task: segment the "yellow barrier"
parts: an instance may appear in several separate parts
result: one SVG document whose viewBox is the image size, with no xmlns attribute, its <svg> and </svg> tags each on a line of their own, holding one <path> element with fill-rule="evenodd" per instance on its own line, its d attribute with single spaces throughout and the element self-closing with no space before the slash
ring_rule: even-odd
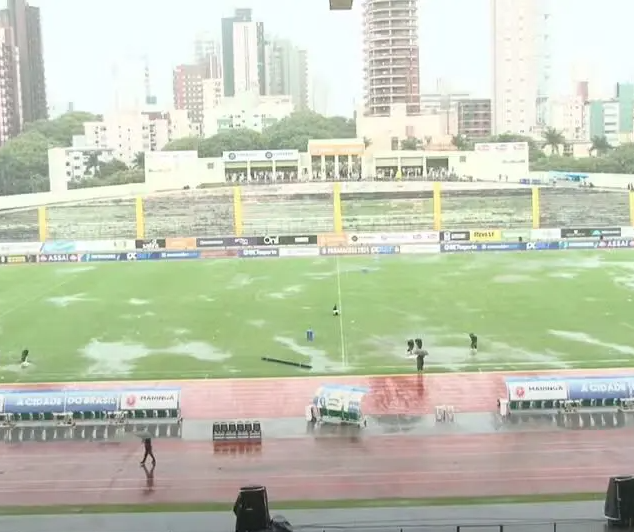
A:
<svg viewBox="0 0 634 532">
<path fill-rule="evenodd" d="M 341 197 L 342 184 L 335 182 L 332 189 L 332 232 L 336 235 L 342 235 L 344 231 L 342 202 Z M 442 193 L 442 183 L 434 181 L 432 190 L 433 230 L 439 231 L 443 230 Z M 243 216 L 243 205 L 242 190 L 240 186 L 234 186 L 233 191 L 233 211 L 234 235 L 239 236 L 243 234 L 244 221 Z M 144 239 L 146 235 L 146 224 L 143 198 L 137 197 L 135 201 L 135 216 L 136 238 Z M 532 229 L 540 228 L 541 207 L 540 202 L 541 195 L 539 187 L 533 187 L 531 191 L 531 207 Z M 42 206 L 37 209 L 37 227 L 40 240 L 45 241 L 49 236 L 48 207 Z M 494 230 L 482 229 L 471 232 L 473 242 L 488 242 L 502 239 L 501 230 Z M 634 191 L 629 191 L 629 210 L 630 224 L 634 227 Z"/>
</svg>

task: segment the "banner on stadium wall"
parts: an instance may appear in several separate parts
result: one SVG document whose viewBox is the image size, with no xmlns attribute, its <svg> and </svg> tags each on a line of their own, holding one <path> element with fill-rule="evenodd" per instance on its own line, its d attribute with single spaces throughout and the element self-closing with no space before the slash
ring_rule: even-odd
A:
<svg viewBox="0 0 634 532">
<path fill-rule="evenodd" d="M 560 249 L 594 249 L 598 247 L 599 241 L 572 241 L 559 241 L 558 244 Z"/>
<path fill-rule="evenodd" d="M 362 255 L 377 254 L 381 255 L 386 254 L 396 254 L 400 253 L 400 246 L 347 246 L 345 247 L 323 247 L 319 248 L 321 255 Z"/>
<path fill-rule="evenodd" d="M 536 242 L 526 242 L 525 247 L 526 251 L 533 251 L 552 250 L 556 250 L 560 249 L 559 247 L 559 243 L 554 241 L 552 242 L 546 242 L 538 241 Z"/>
<path fill-rule="evenodd" d="M 514 230 L 503 230 L 501 233 L 501 240 L 506 241 L 517 241 L 521 239 L 525 241 L 528 240 L 542 240 L 540 239 L 535 239 L 531 238 L 531 234 L 530 230 L 518 230 L 512 229 Z"/>
<path fill-rule="evenodd" d="M 12 255 L 10 256 L 0 256 L 0 264 L 19 264 L 32 263 L 37 262 L 37 255 Z"/>
<path fill-rule="evenodd" d="M 534 229 L 530 230 L 530 240 L 539 241 L 558 240 L 562 238 L 561 233 L 561 229 L 557 228 L 549 228 L 545 229 Z"/>
<path fill-rule="evenodd" d="M 622 236 L 620 227 L 613 227 L 609 228 L 561 228 L 561 238 L 588 238 L 609 237 L 618 237 Z"/>
<path fill-rule="evenodd" d="M 565 381 L 540 379 L 534 379 L 526 378 L 522 380 L 506 379 L 506 386 L 508 399 L 512 401 L 529 401 L 552 400 L 568 400 L 568 389 Z"/>
<path fill-rule="evenodd" d="M 427 254 L 440 253 L 441 249 L 440 244 L 406 244 L 400 246 L 400 254 Z"/>
<path fill-rule="evenodd" d="M 3 394 L 1 405 L 3 413 L 20 414 L 26 413 L 41 414 L 64 413 L 72 413 L 84 411 L 110 412 L 120 410 L 173 409 L 178 409 L 180 404 L 180 389 L 148 389 L 146 390 L 95 390 L 42 392 L 34 391 L 14 391 Z"/>
<path fill-rule="evenodd" d="M 161 250 L 166 249 L 166 239 L 162 238 L 157 239 L 139 239 L 135 240 L 135 249 L 140 250 L 148 251 Z"/>
<path fill-rule="evenodd" d="M 105 262 L 124 261 L 128 260 L 128 253 L 87 253 L 80 256 L 79 261 L 84 262 Z"/>
<path fill-rule="evenodd" d="M 486 243 L 466 243 L 453 242 L 449 243 L 445 243 L 441 244 L 441 252 L 478 252 L 509 251 L 522 251 L 527 249 L 526 244 L 527 243 L 499 242 L 484 244 Z"/>
<path fill-rule="evenodd" d="M 197 248 L 196 238 L 191 237 L 187 238 L 165 238 L 165 249 L 171 251 L 196 250 Z"/>
<path fill-rule="evenodd" d="M 200 258 L 204 259 L 233 258 L 238 257 L 238 250 L 234 249 L 209 249 L 211 250 L 201 251 L 200 254 Z"/>
<path fill-rule="evenodd" d="M 441 231 L 440 234 L 440 240 L 444 242 L 455 242 L 453 241 L 464 242 L 471 240 L 471 235 L 470 231 Z"/>
<path fill-rule="evenodd" d="M 272 236 L 268 236 L 256 237 L 256 246 L 283 246 L 306 245 L 317 245 L 318 241 L 317 235 L 302 235 L 292 236 L 274 235 Z"/>
<path fill-rule="evenodd" d="M 27 242 L 25 243 L 0 243 L 0 255 L 37 255 L 40 251 L 43 243 L 37 242 Z"/>
<path fill-rule="evenodd" d="M 250 248 L 248 249 L 242 249 L 238 251 L 238 257 L 246 258 L 265 257 L 280 257 L 280 250 L 276 248 Z"/>
<path fill-rule="evenodd" d="M 196 239 L 196 248 L 210 248 L 233 247 L 248 247 L 257 245 L 257 241 L 256 237 L 200 237 Z"/>
<path fill-rule="evenodd" d="M 292 247 L 288 248 L 280 248 L 279 253 L 279 257 L 315 257 L 320 255 L 320 251 L 318 247 Z"/>
<path fill-rule="evenodd" d="M 429 243 L 436 243 L 440 241 L 440 236 L 438 231 L 424 231 L 422 232 L 379 233 L 359 233 L 349 235 L 347 244 L 352 246 L 359 245 L 377 245 Z"/>
<path fill-rule="evenodd" d="M 621 232 L 621 237 L 628 238 L 634 238 L 634 227 L 632 226 L 626 226 L 620 228 Z"/>
<path fill-rule="evenodd" d="M 602 240 L 597 243 L 597 248 L 600 249 L 613 248 L 611 249 L 618 248 L 634 248 L 634 239 L 617 239 L 613 240 Z"/>
<path fill-rule="evenodd" d="M 70 262 L 75 263 L 79 261 L 80 255 L 73 253 L 68 254 L 40 254 L 38 257 L 38 262 L 43 263 L 66 263 Z"/>
<path fill-rule="evenodd" d="M 502 240 L 502 234 L 501 230 L 470 230 L 470 240 L 474 242 L 498 242 Z"/>
<path fill-rule="evenodd" d="M 334 233 L 330 233 L 326 234 L 318 234 L 318 247 L 343 247 L 347 246 L 348 242 L 348 236 L 344 233 L 340 234 Z"/>
<path fill-rule="evenodd" d="M 120 251 L 132 251 L 136 249 L 135 240 L 96 240 L 94 241 L 47 241 L 42 244 L 41 249 L 41 254 L 51 254 L 96 253 Z"/>
</svg>

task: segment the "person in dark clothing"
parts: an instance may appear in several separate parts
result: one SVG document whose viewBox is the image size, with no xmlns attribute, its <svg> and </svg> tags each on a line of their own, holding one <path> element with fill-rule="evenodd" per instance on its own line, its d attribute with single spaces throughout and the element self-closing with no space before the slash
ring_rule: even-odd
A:
<svg viewBox="0 0 634 532">
<path fill-rule="evenodd" d="M 28 361 L 29 351 L 28 349 L 24 349 L 21 354 L 21 358 L 20 360 L 22 369 L 23 368 L 27 367 L 30 365 Z"/>
<path fill-rule="evenodd" d="M 144 455 L 140 465 L 144 466 L 147 459 L 149 456 L 152 460 L 152 465 L 155 466 L 156 464 L 156 459 L 153 453 L 152 442 L 151 437 L 144 437 L 142 441 L 144 446 Z"/>
<path fill-rule="evenodd" d="M 408 339 L 407 345 L 408 349 L 407 350 L 408 355 L 412 353 L 414 349 L 415 345 L 414 340 L 410 339 L 409 341 Z"/>
<path fill-rule="evenodd" d="M 414 341 L 415 345 L 415 349 L 413 351 L 414 355 L 416 355 L 417 366 L 417 370 L 420 375 L 424 370 L 424 363 L 425 359 L 428 355 L 427 351 L 423 349 L 422 339 L 418 338 Z"/>
<path fill-rule="evenodd" d="M 476 354 L 478 349 L 478 340 L 477 336 L 473 333 L 469 333 L 470 343 L 471 341 L 470 347 L 472 354 Z"/>
</svg>

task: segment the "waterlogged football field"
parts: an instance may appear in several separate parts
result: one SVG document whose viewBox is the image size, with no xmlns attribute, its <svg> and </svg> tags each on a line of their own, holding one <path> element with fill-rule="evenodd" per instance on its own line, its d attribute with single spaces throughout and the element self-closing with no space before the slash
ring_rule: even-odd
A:
<svg viewBox="0 0 634 532">
<path fill-rule="evenodd" d="M 81 265 L 16 265 L 0 269 L 0 377 L 6 382 L 67 380 L 241 377 L 322 374 L 371 374 L 412 372 L 415 364 L 405 356 L 407 338 L 422 337 L 429 352 L 429 370 L 440 372 L 620 367 L 634 366 L 634 256 L 629 250 L 602 252 L 554 252 L 287 259 L 112 263 Z M 312 372 L 262 361 L 262 356 L 312 364 Z M 475 332 L 481 341 L 478 355 L 469 354 L 468 332 Z M 19 367 L 19 351 L 29 347 L 32 365 L 24 370 Z M 341 305 L 342 316 L 333 318 L 331 310 L 335 302 Z M 315 342 L 307 342 L 304 335 L 310 327 L 315 333 Z"/>
</svg>

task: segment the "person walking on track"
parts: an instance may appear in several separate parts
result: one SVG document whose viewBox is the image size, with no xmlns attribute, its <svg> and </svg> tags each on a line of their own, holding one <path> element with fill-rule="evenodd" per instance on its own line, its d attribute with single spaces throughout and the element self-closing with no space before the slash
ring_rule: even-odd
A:
<svg viewBox="0 0 634 532">
<path fill-rule="evenodd" d="M 156 459 L 153 453 L 152 443 L 152 439 L 148 436 L 143 436 L 142 440 L 144 447 L 144 453 L 142 461 L 140 462 L 143 467 L 148 457 L 150 457 L 152 461 L 152 465 L 155 466 L 156 464 Z"/>
</svg>

